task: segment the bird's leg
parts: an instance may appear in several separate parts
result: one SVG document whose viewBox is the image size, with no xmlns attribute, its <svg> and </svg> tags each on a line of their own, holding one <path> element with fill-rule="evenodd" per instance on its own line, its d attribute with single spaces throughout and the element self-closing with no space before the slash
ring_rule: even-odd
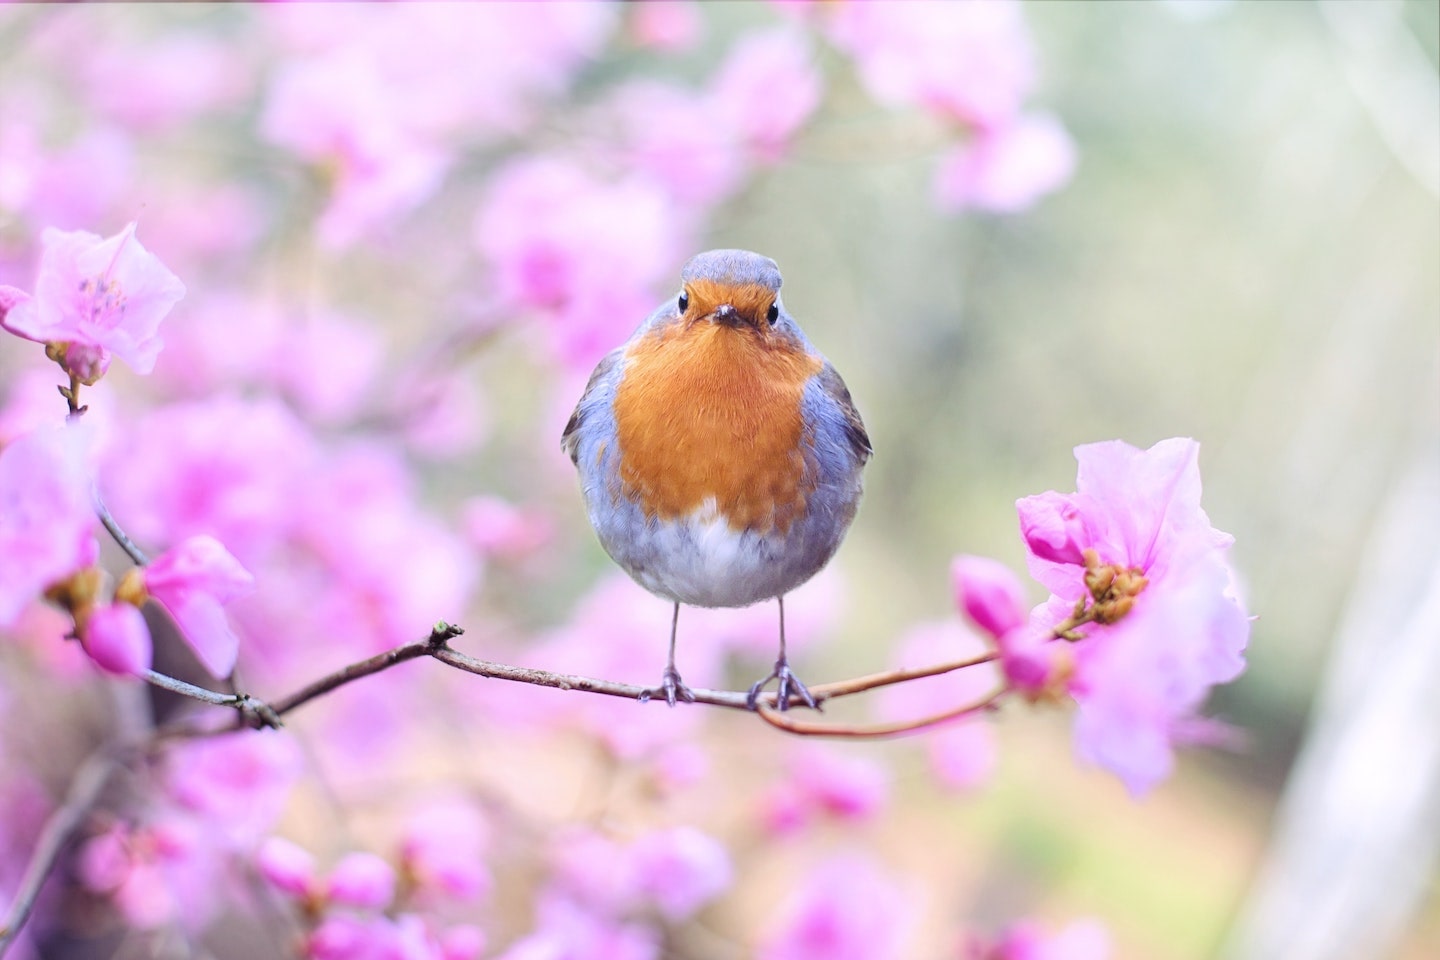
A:
<svg viewBox="0 0 1440 960">
<path fill-rule="evenodd" d="M 672 617 L 672 627 L 666 668 L 662 676 L 662 682 L 659 687 L 644 691 L 639 698 L 641 702 L 647 702 L 653 694 L 661 693 L 672 708 L 678 700 L 694 703 L 695 695 L 682 681 L 675 664 L 677 631 L 680 606 L 679 602 L 675 602 Z"/>
<path fill-rule="evenodd" d="M 807 688 L 791 671 L 786 654 L 783 596 L 777 598 L 780 615 L 779 654 L 772 672 L 764 678 L 752 685 L 747 696 L 747 705 L 752 711 L 758 708 L 758 696 L 764 686 L 772 679 L 777 679 L 776 706 L 782 711 L 788 709 L 791 696 L 798 696 L 810 708 L 819 710 L 817 703 Z"/>
</svg>

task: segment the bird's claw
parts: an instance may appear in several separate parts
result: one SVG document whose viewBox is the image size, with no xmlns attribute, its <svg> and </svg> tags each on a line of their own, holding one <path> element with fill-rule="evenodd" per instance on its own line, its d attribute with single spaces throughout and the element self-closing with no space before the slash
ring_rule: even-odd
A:
<svg viewBox="0 0 1440 960">
<path fill-rule="evenodd" d="M 673 707 L 678 701 L 689 702 L 695 702 L 696 697 L 693 691 L 683 683 L 677 670 L 671 667 L 667 667 L 662 676 L 662 681 L 659 687 L 644 690 L 639 696 L 639 701 L 643 703 L 649 701 L 656 694 L 663 696 L 669 706 Z"/>
<path fill-rule="evenodd" d="M 771 679 L 777 680 L 777 688 L 775 706 L 782 711 L 787 710 L 792 697 L 798 696 L 805 705 L 817 711 L 821 709 L 817 702 L 806 686 L 792 672 L 786 659 L 782 658 L 777 660 L 771 673 L 751 686 L 746 699 L 747 707 L 753 711 L 758 709 L 758 696 Z"/>
</svg>

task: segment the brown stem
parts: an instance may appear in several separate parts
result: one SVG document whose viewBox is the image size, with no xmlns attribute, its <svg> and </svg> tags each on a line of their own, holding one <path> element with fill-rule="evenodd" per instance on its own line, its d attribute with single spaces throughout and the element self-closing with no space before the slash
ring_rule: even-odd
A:
<svg viewBox="0 0 1440 960">
<path fill-rule="evenodd" d="M 979 701 L 914 720 L 871 725 L 831 724 L 795 718 L 762 703 L 756 711 L 764 721 L 772 726 L 793 734 L 805 736 L 822 736 L 855 739 L 877 739 L 893 737 L 911 733 L 968 716 L 998 709 L 998 703 L 1009 690 L 1002 686 Z"/>
<path fill-rule="evenodd" d="M 0 927 L 0 957 L 4 956 L 28 919 L 41 889 L 67 843 L 82 824 L 120 763 L 115 758 L 103 753 L 96 753 L 86 760 L 77 773 L 62 805 L 53 812 L 42 828 L 37 844 L 17 889 L 11 906 Z"/>
</svg>

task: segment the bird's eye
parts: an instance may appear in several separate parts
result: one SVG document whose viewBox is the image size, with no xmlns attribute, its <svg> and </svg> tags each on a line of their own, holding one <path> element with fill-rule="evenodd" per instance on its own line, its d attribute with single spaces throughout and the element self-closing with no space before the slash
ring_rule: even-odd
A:
<svg viewBox="0 0 1440 960">
<path fill-rule="evenodd" d="M 767 311 L 767 319 L 769 323 L 773 325 L 778 320 L 779 314 L 779 308 L 777 304 L 772 304 Z"/>
<path fill-rule="evenodd" d="M 688 307 L 689 299 L 687 293 L 683 292 L 679 295 L 678 302 L 678 308 L 681 313 L 684 313 Z"/>
</svg>

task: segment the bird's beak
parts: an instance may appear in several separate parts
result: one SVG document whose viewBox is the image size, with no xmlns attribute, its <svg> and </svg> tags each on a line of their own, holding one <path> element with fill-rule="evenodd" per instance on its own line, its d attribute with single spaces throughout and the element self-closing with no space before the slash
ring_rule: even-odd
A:
<svg viewBox="0 0 1440 960">
<path fill-rule="evenodd" d="M 740 325 L 743 321 L 741 314 L 730 304 L 726 303 L 720 305 L 712 312 L 711 316 L 714 322 L 734 327 Z"/>
</svg>

